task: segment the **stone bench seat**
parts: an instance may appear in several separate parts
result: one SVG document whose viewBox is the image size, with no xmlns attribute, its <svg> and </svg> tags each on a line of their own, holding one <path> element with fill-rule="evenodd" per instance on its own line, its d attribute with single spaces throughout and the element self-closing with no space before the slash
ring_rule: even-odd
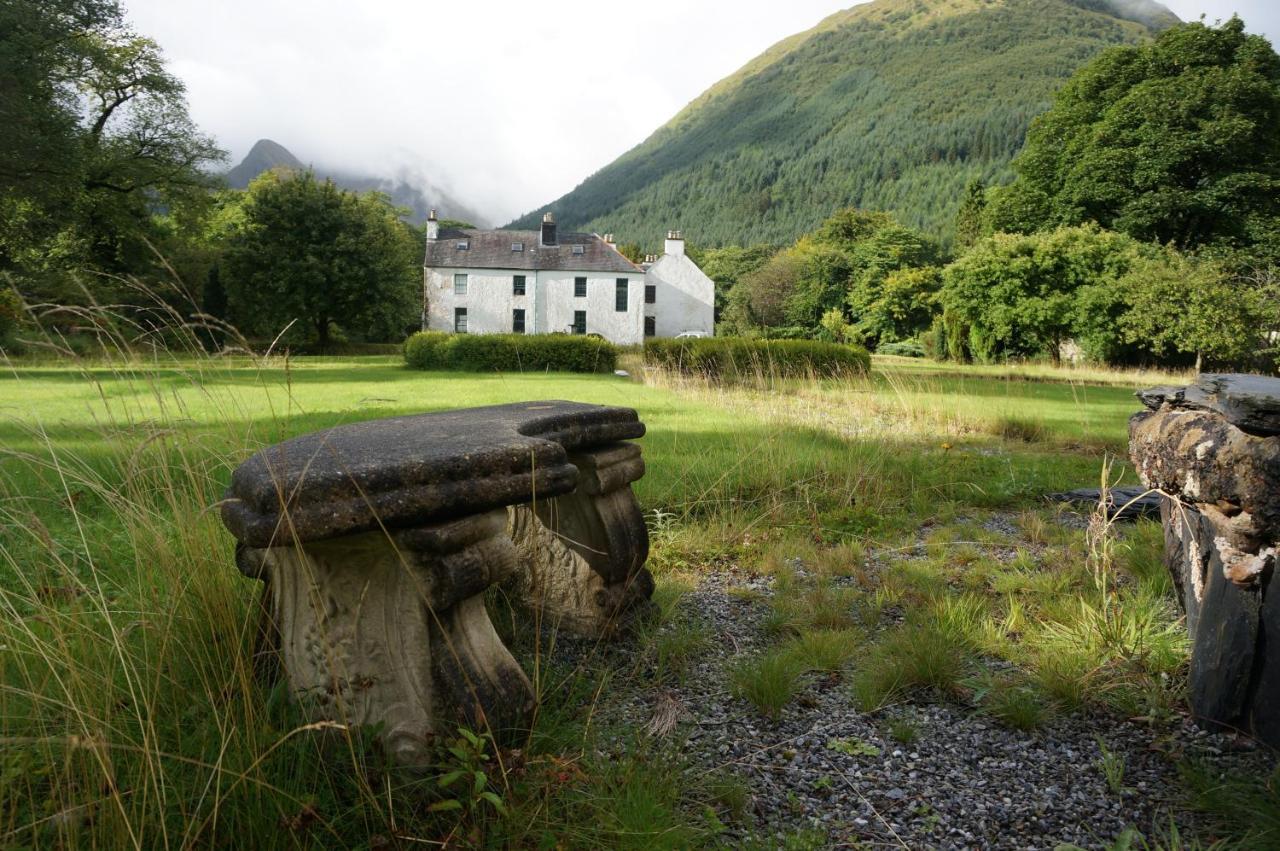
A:
<svg viewBox="0 0 1280 851">
<path fill-rule="evenodd" d="M 365 421 L 308 434 L 265 448 L 237 467 L 221 511 L 224 523 L 237 540 L 236 562 L 242 572 L 265 583 L 263 601 L 265 656 L 279 661 L 293 693 L 319 717 L 353 725 L 381 723 L 387 747 L 404 763 L 422 762 L 432 733 L 458 723 L 499 733 L 525 724 L 534 701 L 528 678 L 492 629 L 482 595 L 499 582 L 547 624 L 597 638 L 612 637 L 649 606 L 653 582 L 644 566 L 649 545 L 643 517 L 629 485 L 645 472 L 639 446 L 625 441 L 643 436 L 645 427 L 631 409 L 550 400 Z"/>
</svg>

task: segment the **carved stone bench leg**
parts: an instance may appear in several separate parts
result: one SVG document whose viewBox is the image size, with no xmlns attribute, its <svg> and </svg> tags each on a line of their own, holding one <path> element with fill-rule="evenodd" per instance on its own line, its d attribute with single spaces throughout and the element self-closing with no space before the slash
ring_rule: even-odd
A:
<svg viewBox="0 0 1280 851">
<path fill-rule="evenodd" d="M 533 693 L 528 679 L 496 634 L 484 607 L 484 589 L 508 576 L 516 567 L 516 553 L 507 534 L 505 510 L 387 534 L 376 532 L 288 547 L 237 550 L 240 569 L 267 582 L 264 604 L 270 619 L 262 634 L 275 643 L 282 669 L 294 694 L 320 718 L 351 725 L 383 724 L 383 738 L 389 752 L 406 765 L 425 762 L 430 735 L 462 723 L 478 731 L 502 732 L 523 727 L 533 706 Z"/>
<path fill-rule="evenodd" d="M 591 637 L 609 637 L 629 626 L 652 609 L 653 580 L 644 565 L 648 554 L 648 534 L 641 511 L 629 484 L 643 475 L 644 467 L 638 445 L 618 443 L 568 456 L 579 472 L 578 486 L 574 493 L 510 509 L 509 532 L 519 553 L 523 569 L 515 579 L 516 592 L 546 617 L 568 630 Z"/>
</svg>

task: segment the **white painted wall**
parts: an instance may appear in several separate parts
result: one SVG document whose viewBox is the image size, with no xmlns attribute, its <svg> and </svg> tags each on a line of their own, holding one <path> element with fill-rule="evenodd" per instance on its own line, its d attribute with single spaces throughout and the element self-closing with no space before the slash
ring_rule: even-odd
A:
<svg viewBox="0 0 1280 851">
<path fill-rule="evenodd" d="M 575 311 L 585 310 L 587 314 L 587 333 L 594 333 L 620 345 L 638 344 L 643 341 L 644 274 L 559 271 L 543 272 L 461 268 L 426 268 L 425 273 L 428 330 L 454 331 L 454 310 L 464 306 L 468 312 L 468 333 L 512 333 L 512 313 L 515 308 L 525 308 L 525 333 L 567 332 L 573 323 Z M 615 298 L 616 282 L 620 277 L 628 280 L 627 310 L 617 312 Z M 454 295 L 454 276 L 457 272 L 468 274 L 467 295 Z M 513 296 L 513 276 L 523 274 L 526 279 L 526 296 Z M 574 296 L 576 277 L 587 277 L 587 297 L 580 298 Z"/>
<path fill-rule="evenodd" d="M 715 284 L 683 251 L 683 242 L 679 240 L 678 252 L 671 252 L 672 240 L 668 240 L 668 251 L 646 271 L 646 284 L 655 286 L 655 304 L 644 304 L 645 314 L 655 318 L 655 337 L 672 337 L 687 331 L 699 331 L 710 337 L 714 332 L 714 310 Z"/>
</svg>

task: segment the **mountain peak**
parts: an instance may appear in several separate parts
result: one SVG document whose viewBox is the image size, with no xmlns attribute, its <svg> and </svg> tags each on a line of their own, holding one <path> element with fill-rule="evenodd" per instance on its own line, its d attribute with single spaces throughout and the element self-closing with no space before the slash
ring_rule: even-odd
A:
<svg viewBox="0 0 1280 851">
<path fill-rule="evenodd" d="M 243 160 L 226 174 L 226 181 L 231 187 L 241 189 L 246 188 L 253 178 L 266 171 L 276 168 L 302 169 L 306 166 L 283 146 L 272 140 L 266 138 L 257 140 Z"/>
<path fill-rule="evenodd" d="M 462 219 L 479 225 L 487 223 L 485 217 L 420 175 L 407 173 L 374 175 L 330 169 L 324 170 L 316 168 L 318 178 L 328 178 L 341 188 L 353 191 L 378 191 L 387 195 L 395 206 L 410 209 L 409 220 L 418 223 L 424 222 L 430 209 L 437 209 L 445 216 Z M 256 142 L 242 161 L 225 174 L 225 180 L 231 188 L 244 189 L 258 175 L 276 168 L 302 170 L 308 167 L 286 148 L 273 140 L 263 138 Z"/>
</svg>

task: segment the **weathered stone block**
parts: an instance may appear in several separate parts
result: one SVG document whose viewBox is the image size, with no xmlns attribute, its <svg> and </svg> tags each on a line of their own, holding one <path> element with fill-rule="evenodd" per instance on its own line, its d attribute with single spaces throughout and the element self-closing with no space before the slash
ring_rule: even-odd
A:
<svg viewBox="0 0 1280 851">
<path fill-rule="evenodd" d="M 1280 745 L 1280 655 L 1275 648 L 1280 635 L 1280 603 L 1271 589 L 1280 522 L 1280 380 L 1249 376 L 1207 375 L 1188 388 L 1158 388 L 1138 394 L 1151 410 L 1134 415 L 1130 421 L 1130 453 L 1144 484 L 1165 494 L 1161 512 L 1165 535 L 1165 557 L 1183 608 L 1193 646 L 1190 676 L 1190 703 L 1199 718 L 1252 733 L 1274 745 Z"/>
</svg>

